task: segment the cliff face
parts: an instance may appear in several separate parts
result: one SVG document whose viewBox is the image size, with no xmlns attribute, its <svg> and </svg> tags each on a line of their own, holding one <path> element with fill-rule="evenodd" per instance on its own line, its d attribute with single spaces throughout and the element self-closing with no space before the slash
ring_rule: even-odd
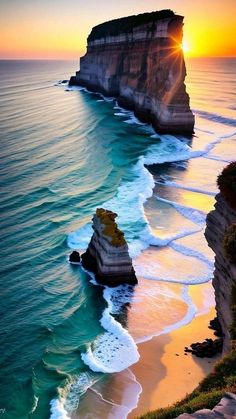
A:
<svg viewBox="0 0 236 419">
<path fill-rule="evenodd" d="M 236 285 L 236 264 L 230 262 L 229 258 L 226 255 L 222 244 L 226 231 L 232 224 L 236 222 L 236 210 L 231 208 L 223 197 L 221 193 L 216 196 L 215 210 L 209 213 L 207 217 L 207 226 L 205 234 L 209 245 L 215 253 L 215 267 L 213 285 L 215 290 L 216 306 L 217 315 L 221 325 L 224 339 L 223 348 L 223 353 L 228 352 L 231 348 L 230 328 L 233 320 L 232 305 L 234 303 L 232 300 L 232 290 Z"/>
<path fill-rule="evenodd" d="M 90 90 L 97 91 L 109 96 L 114 96 L 118 98 L 118 103 L 122 106 L 133 110 L 137 117 L 146 122 L 152 123 L 156 131 L 174 133 L 193 133 L 194 117 L 189 106 L 189 99 L 184 83 L 186 72 L 184 59 L 181 47 L 182 35 L 183 17 L 175 15 L 172 11 L 161 11 L 119 19 L 94 27 L 88 38 L 87 52 L 85 56 L 80 59 L 80 69 L 70 81 L 70 85 L 81 85 L 86 87 Z"/>
<path fill-rule="evenodd" d="M 115 222 L 116 214 L 110 211 L 102 209 L 97 209 L 96 213 L 93 218 L 93 226 L 94 232 L 86 252 L 82 256 L 82 264 L 84 268 L 95 273 L 96 279 L 99 283 L 113 287 L 126 283 L 132 285 L 138 284 L 132 264 L 132 261 L 128 253 L 128 247 L 123 234 L 118 228 Z"/>
</svg>

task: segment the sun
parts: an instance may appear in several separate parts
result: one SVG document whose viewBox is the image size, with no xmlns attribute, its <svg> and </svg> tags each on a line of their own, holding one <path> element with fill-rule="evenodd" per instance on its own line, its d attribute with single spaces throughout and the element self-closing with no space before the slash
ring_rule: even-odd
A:
<svg viewBox="0 0 236 419">
<path fill-rule="evenodd" d="M 183 52 L 187 54 L 190 50 L 190 48 L 188 42 L 184 40 L 182 43 L 182 47 L 181 45 Z"/>
</svg>

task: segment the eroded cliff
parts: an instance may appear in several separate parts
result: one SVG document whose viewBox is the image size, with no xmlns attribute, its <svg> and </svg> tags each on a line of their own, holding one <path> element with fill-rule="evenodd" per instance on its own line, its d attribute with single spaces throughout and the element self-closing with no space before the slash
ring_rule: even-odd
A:
<svg viewBox="0 0 236 419">
<path fill-rule="evenodd" d="M 213 282 L 215 293 L 217 315 L 222 328 L 223 336 L 223 352 L 229 352 L 232 346 L 232 340 L 236 338 L 232 334 L 232 326 L 235 321 L 234 317 L 234 313 L 236 302 L 236 273 L 236 163 L 232 163 L 226 167 L 218 179 L 218 184 L 221 191 L 216 197 L 215 210 L 210 212 L 207 217 L 207 226 L 205 235 L 209 245 L 213 250 L 215 254 L 215 268 Z"/>
<path fill-rule="evenodd" d="M 69 84 L 85 86 L 90 90 L 97 91 L 109 96 L 117 97 L 119 105 L 133 110 L 136 116 L 143 121 L 152 123 L 155 129 L 160 132 L 179 133 L 193 133 L 194 117 L 189 106 L 189 99 L 184 82 L 186 74 L 185 64 L 181 45 L 183 33 L 183 17 L 176 15 L 170 10 L 164 10 L 159 12 L 146 13 L 141 15 L 118 19 L 96 26 L 92 31 L 88 38 L 87 53 L 80 60 L 80 70 L 72 77 Z"/>
<path fill-rule="evenodd" d="M 84 268 L 95 273 L 96 279 L 99 283 L 113 287 L 126 283 L 132 285 L 137 284 L 137 281 L 130 257 L 128 251 L 128 246 L 125 240 L 123 232 L 120 231 L 115 221 L 117 214 L 101 208 L 96 210 L 96 213 L 93 218 L 93 226 L 94 232 L 86 252 L 81 256 L 82 260 L 82 264 Z"/>
</svg>

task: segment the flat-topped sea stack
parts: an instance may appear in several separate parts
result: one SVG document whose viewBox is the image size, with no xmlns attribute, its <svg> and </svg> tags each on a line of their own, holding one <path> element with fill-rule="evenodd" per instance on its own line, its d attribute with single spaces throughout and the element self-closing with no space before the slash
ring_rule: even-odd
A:
<svg viewBox="0 0 236 419">
<path fill-rule="evenodd" d="M 128 246 L 125 240 L 123 232 L 118 227 L 115 221 L 117 215 L 111 211 L 99 208 L 93 218 L 93 226 L 94 232 L 86 252 L 81 256 L 82 264 L 84 268 L 95 273 L 96 279 L 99 283 L 113 287 L 123 284 L 128 284 L 133 285 L 137 284 L 137 280 L 128 251 Z"/>
<path fill-rule="evenodd" d="M 154 12 L 141 14 L 113 20 L 99 25 L 93 28 L 87 40 L 87 53 L 80 60 L 80 70 L 70 80 L 70 85 L 79 85 L 108 96 L 116 97 L 120 106 L 133 110 L 136 116 L 142 121 L 152 123 L 157 132 L 189 134 L 193 133 L 194 123 L 194 117 L 189 105 L 189 99 L 184 82 L 186 74 L 183 52 L 181 47 L 183 32 L 183 17 L 175 14 L 170 9 Z"/>
</svg>

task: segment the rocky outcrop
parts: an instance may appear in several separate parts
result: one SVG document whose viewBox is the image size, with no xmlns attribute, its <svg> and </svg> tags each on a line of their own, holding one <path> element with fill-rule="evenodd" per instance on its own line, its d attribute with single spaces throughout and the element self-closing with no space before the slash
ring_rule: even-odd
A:
<svg viewBox="0 0 236 419">
<path fill-rule="evenodd" d="M 209 213 L 207 217 L 207 226 L 205 234 L 209 245 L 215 253 L 215 267 L 213 283 L 215 294 L 217 315 L 222 328 L 223 338 L 223 353 L 228 352 L 231 348 L 231 338 L 230 331 L 233 320 L 233 304 L 236 304 L 232 300 L 233 290 L 236 285 L 236 264 L 231 262 L 223 246 L 225 235 L 230 226 L 236 222 L 236 210 L 232 208 L 226 201 L 221 193 L 216 196 L 215 210 Z"/>
<path fill-rule="evenodd" d="M 236 417 L 236 395 L 232 393 L 228 393 L 221 399 L 220 403 L 211 410 L 209 409 L 202 409 L 192 414 L 185 413 L 180 415 L 175 419 L 231 419 L 235 419 Z"/>
<path fill-rule="evenodd" d="M 179 133 L 193 133 L 194 117 L 189 106 L 189 99 L 184 82 L 186 74 L 185 63 L 181 46 L 183 31 L 183 17 L 175 14 L 170 10 L 164 10 L 159 12 L 146 13 L 141 15 L 118 19 L 96 26 L 88 37 L 87 52 L 80 60 L 80 70 L 70 80 L 70 85 L 79 85 L 84 86 L 93 91 L 98 91 L 105 95 L 117 97 L 120 105 L 126 108 L 133 110 L 136 116 L 143 121 L 151 123 L 158 132 Z"/>
<path fill-rule="evenodd" d="M 128 252 L 128 246 L 125 240 L 124 235 L 119 229 L 115 221 L 117 214 L 101 208 L 96 210 L 96 213 L 93 218 L 93 226 L 94 232 L 86 252 L 81 256 L 82 264 L 84 268 L 95 273 L 96 279 L 99 283 L 113 287 L 126 283 L 134 286 L 137 282 L 131 259 Z"/>
<path fill-rule="evenodd" d="M 75 251 L 74 251 L 70 254 L 69 259 L 70 263 L 71 263 L 74 264 L 72 263 L 76 264 L 80 263 L 81 260 L 79 252 Z"/>
</svg>

